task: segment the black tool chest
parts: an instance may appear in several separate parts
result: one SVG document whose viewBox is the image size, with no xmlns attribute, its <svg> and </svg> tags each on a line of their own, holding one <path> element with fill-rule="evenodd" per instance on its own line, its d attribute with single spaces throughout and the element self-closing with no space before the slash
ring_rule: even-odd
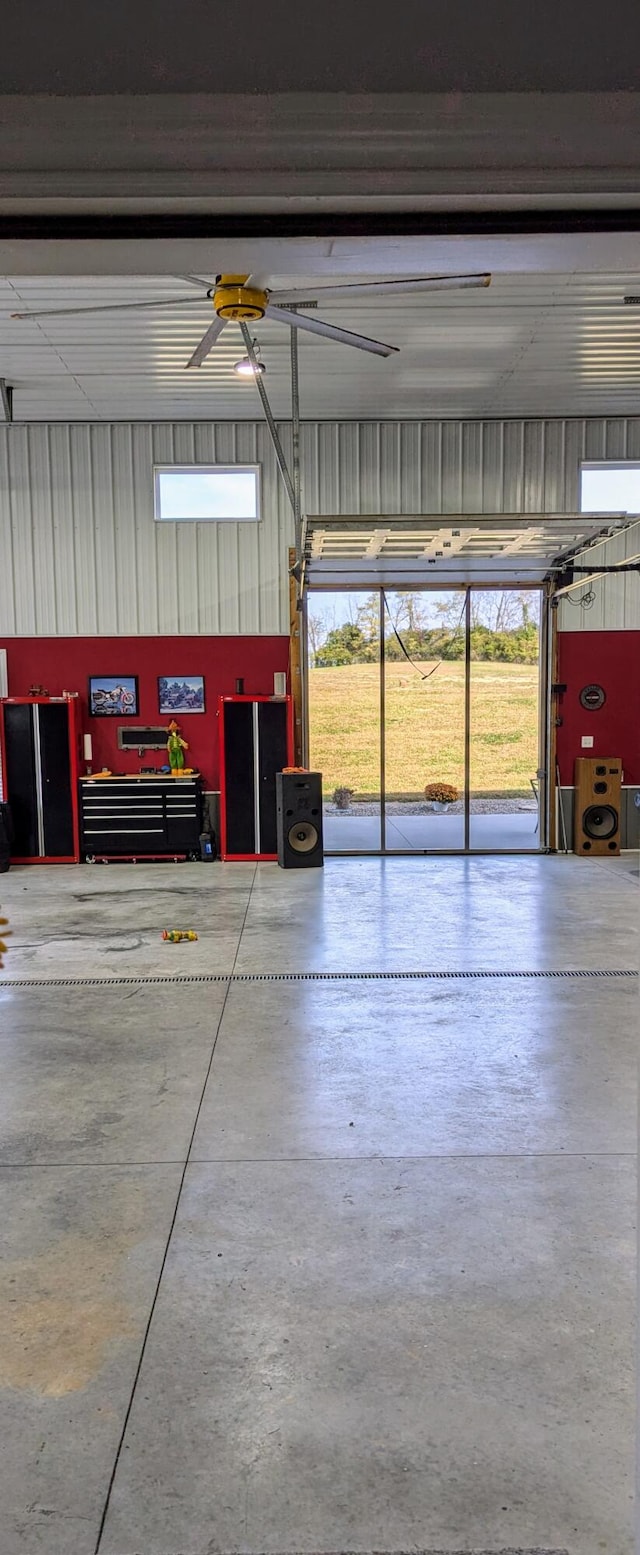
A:
<svg viewBox="0 0 640 1555">
<path fill-rule="evenodd" d="M 86 860 L 107 857 L 199 857 L 202 822 L 202 797 L 201 780 L 198 775 L 175 778 L 168 775 L 132 776 L 80 779 L 81 853 Z"/>
</svg>

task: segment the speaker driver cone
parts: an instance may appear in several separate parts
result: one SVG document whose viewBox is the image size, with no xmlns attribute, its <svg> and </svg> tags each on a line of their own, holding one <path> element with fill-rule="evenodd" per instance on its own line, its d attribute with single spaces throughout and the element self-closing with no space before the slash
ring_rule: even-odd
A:
<svg viewBox="0 0 640 1555">
<path fill-rule="evenodd" d="M 317 828 L 308 822 L 296 822 L 288 831 L 288 842 L 291 849 L 297 853 L 305 853 L 310 852 L 317 846 L 319 838 Z"/>
<path fill-rule="evenodd" d="M 595 840 L 605 840 L 615 835 L 618 829 L 618 812 L 610 805 L 592 805 L 585 810 L 582 819 L 582 828 L 586 836 Z"/>
</svg>

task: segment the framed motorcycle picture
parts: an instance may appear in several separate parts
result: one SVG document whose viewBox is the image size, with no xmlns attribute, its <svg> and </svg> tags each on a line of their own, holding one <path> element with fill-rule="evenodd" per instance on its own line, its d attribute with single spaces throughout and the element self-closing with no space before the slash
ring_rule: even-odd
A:
<svg viewBox="0 0 640 1555">
<path fill-rule="evenodd" d="M 89 680 L 89 713 L 91 717 L 124 716 L 138 716 L 138 681 L 137 676 L 124 675 L 126 676 L 92 676 Z"/>
</svg>

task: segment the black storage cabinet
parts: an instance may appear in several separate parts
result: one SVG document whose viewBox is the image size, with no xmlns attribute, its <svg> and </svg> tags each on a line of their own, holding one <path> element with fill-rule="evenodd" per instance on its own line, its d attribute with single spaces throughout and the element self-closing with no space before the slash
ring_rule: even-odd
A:
<svg viewBox="0 0 640 1555">
<path fill-rule="evenodd" d="M 17 862 L 43 861 L 76 862 L 78 858 L 77 833 L 77 806 L 75 788 L 75 706 L 72 701 L 25 699 L 2 703 L 2 734 L 4 781 L 4 797 L 9 807 L 12 833 L 11 854 Z"/>
<path fill-rule="evenodd" d="M 221 854 L 224 859 L 277 859 L 276 774 L 292 762 L 291 698 L 239 697 L 219 698 L 221 780 Z"/>
<path fill-rule="evenodd" d="M 13 834 L 10 810 L 8 804 L 0 801 L 0 873 L 8 871 L 10 864 L 11 845 Z"/>
<path fill-rule="evenodd" d="M 200 835 L 202 828 L 202 806 L 201 779 L 197 776 L 175 779 L 168 776 L 151 777 L 130 775 L 126 777 L 80 779 L 81 850 L 85 860 L 114 857 L 200 857 Z"/>
</svg>

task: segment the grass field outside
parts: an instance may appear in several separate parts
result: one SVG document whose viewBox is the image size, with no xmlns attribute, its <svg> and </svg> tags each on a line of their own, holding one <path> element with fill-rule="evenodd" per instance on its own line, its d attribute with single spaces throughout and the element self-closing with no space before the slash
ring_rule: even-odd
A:
<svg viewBox="0 0 640 1555">
<path fill-rule="evenodd" d="M 427 680 L 408 664 L 393 662 L 386 664 L 386 792 L 389 799 L 421 800 L 425 783 L 440 780 L 464 789 L 464 715 L 465 665 L 459 661 L 443 661 Z M 470 785 L 472 794 L 510 797 L 531 795 L 530 781 L 538 769 L 538 667 L 533 665 L 478 661 L 471 664 L 471 742 Z M 324 792 L 327 799 L 340 784 L 354 789 L 354 801 L 379 796 L 379 666 L 375 664 L 352 664 L 310 670 L 309 681 L 311 765 L 322 772 Z M 426 662 L 418 667 L 424 676 L 434 667 Z"/>
</svg>

